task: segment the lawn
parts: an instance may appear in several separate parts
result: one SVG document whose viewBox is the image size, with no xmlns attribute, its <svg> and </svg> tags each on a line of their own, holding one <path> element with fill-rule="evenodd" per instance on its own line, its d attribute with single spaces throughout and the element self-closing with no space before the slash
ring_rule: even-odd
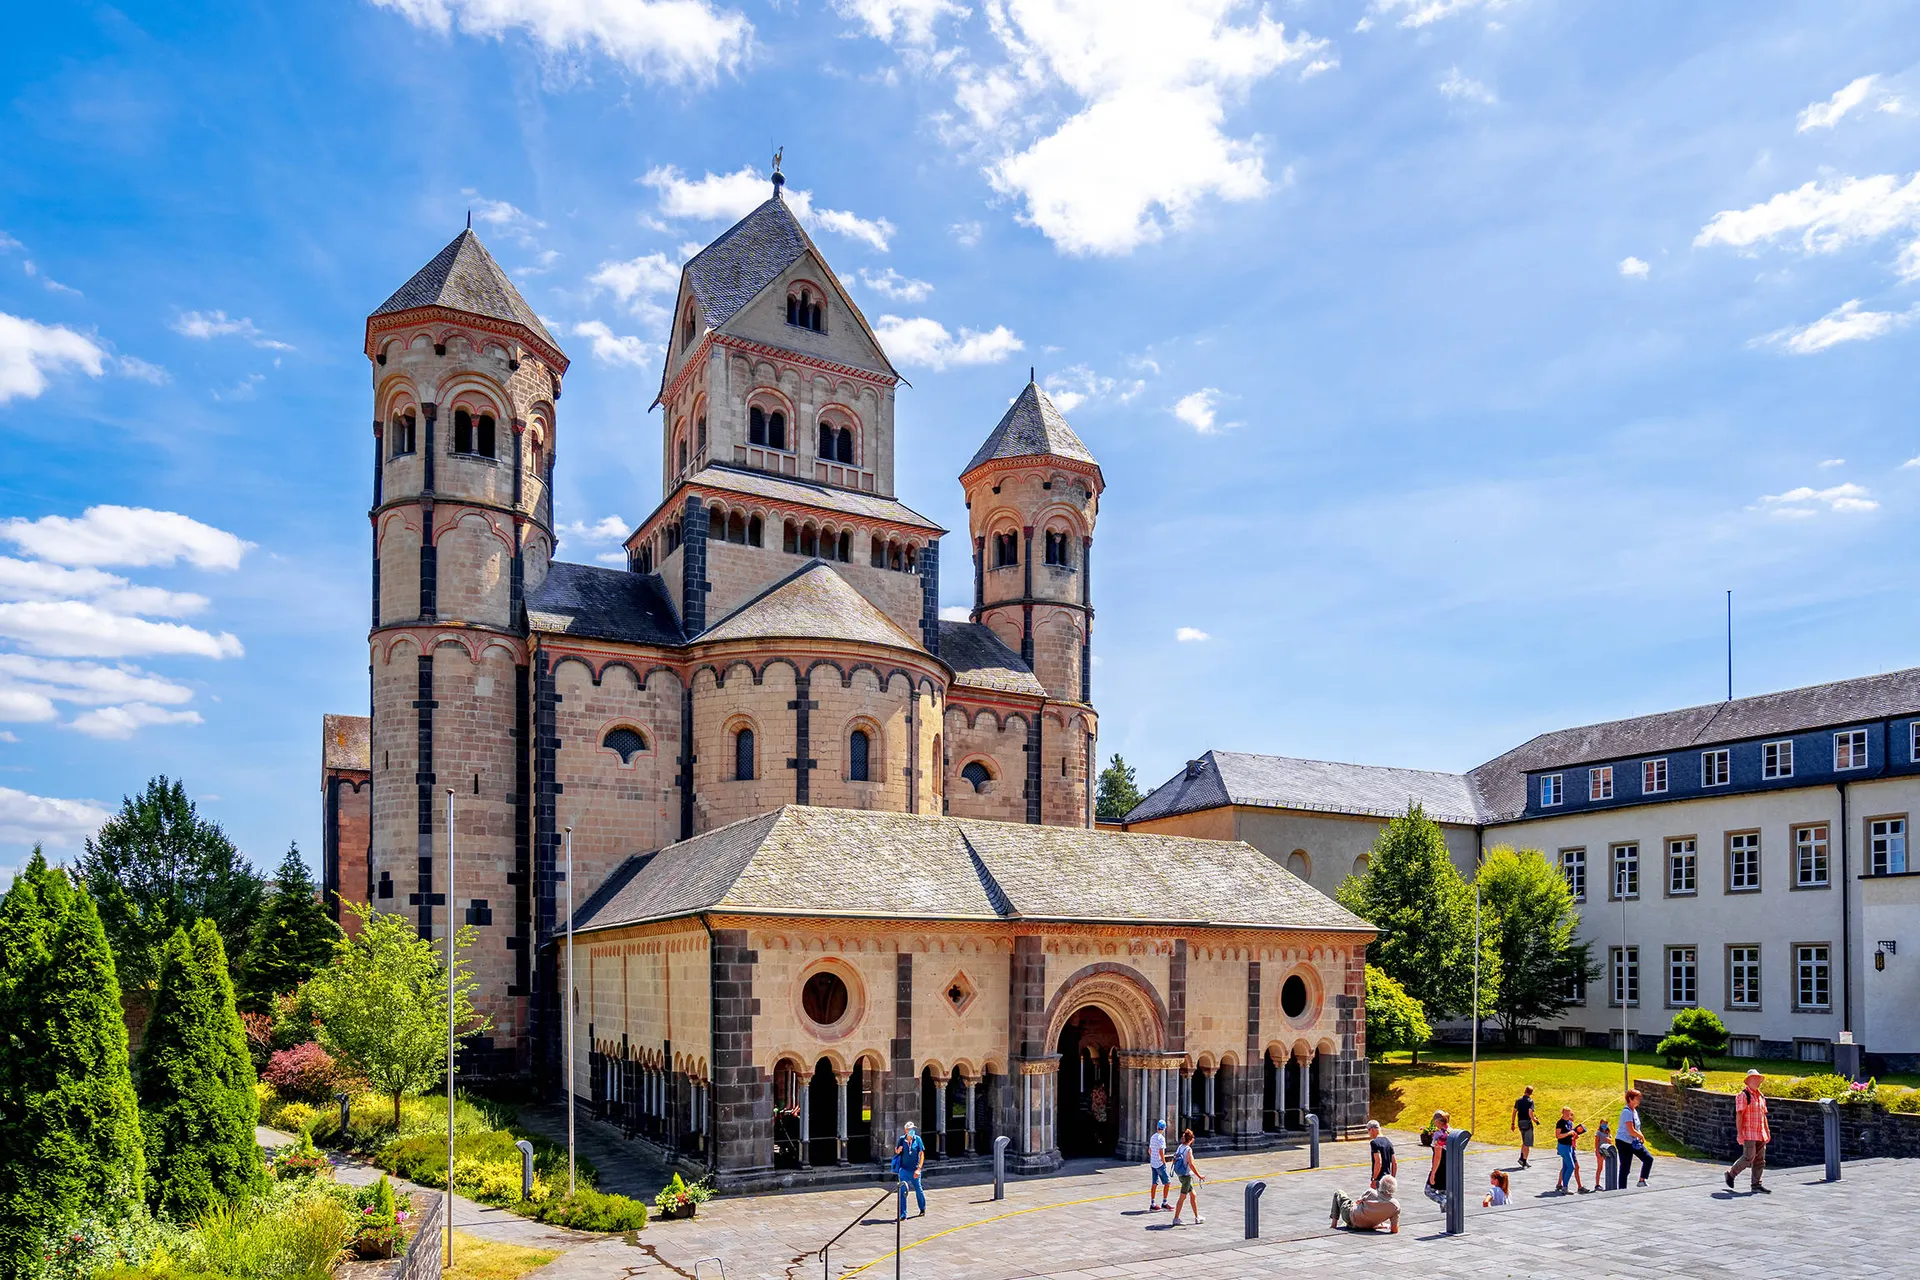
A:
<svg viewBox="0 0 1920 1280">
<path fill-rule="evenodd" d="M 549 1263 L 560 1255 L 556 1253 L 499 1241 L 482 1239 L 456 1229 L 454 1233 L 454 1265 L 443 1272 L 445 1280 L 513 1280 Z"/>
</svg>

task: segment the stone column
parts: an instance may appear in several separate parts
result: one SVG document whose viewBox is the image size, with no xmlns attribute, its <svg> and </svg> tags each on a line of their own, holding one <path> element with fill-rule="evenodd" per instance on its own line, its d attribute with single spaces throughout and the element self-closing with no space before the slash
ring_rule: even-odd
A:
<svg viewBox="0 0 1920 1280">
<path fill-rule="evenodd" d="M 931 1136 L 931 1140 L 930 1153 L 937 1158 L 947 1155 L 945 1150 L 948 1125 L 947 1091 L 949 1076 L 936 1076 L 934 1081 L 935 1131 Z"/>
<path fill-rule="evenodd" d="M 1198 1118 L 1193 1115 L 1193 1073 L 1183 1067 L 1180 1071 L 1180 1087 L 1179 1091 L 1180 1111 L 1180 1124 L 1184 1127 L 1189 1126 Z M 1200 1125 L 1200 1131 L 1204 1131 L 1204 1125 Z"/>
<path fill-rule="evenodd" d="M 963 1149 L 965 1154 L 972 1154 L 975 1148 L 975 1118 L 976 1096 L 980 1078 L 976 1077 L 971 1079 L 963 1079 L 965 1114 L 965 1131 Z"/>
<path fill-rule="evenodd" d="M 798 1091 L 798 1133 L 799 1163 L 802 1168 L 810 1167 L 811 1118 L 810 1111 L 811 1080 L 803 1080 L 799 1072 L 795 1070 L 790 1077 L 790 1088 Z"/>
<path fill-rule="evenodd" d="M 1216 1133 L 1218 1128 L 1215 1108 L 1216 1102 L 1215 1090 L 1218 1071 L 1217 1067 L 1204 1072 L 1203 1096 L 1204 1100 L 1204 1120 L 1206 1131 L 1209 1135 Z"/>
<path fill-rule="evenodd" d="M 836 1129 L 837 1153 L 837 1163 L 842 1166 L 849 1165 L 849 1148 L 850 1114 L 853 1102 L 851 1086 L 852 1072 L 835 1072 L 839 1101 Z"/>
<path fill-rule="evenodd" d="M 1300 1058 L 1300 1079 L 1299 1096 L 1301 1116 L 1301 1126 L 1304 1130 L 1307 1126 L 1306 1116 L 1311 1113 L 1312 1105 L 1311 1079 L 1312 1075 L 1313 1053 L 1309 1051 L 1306 1055 Z"/>
</svg>

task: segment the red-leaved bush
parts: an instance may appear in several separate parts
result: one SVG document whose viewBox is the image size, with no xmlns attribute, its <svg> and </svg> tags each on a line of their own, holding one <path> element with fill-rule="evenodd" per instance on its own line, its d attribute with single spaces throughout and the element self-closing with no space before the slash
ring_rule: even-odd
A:
<svg viewBox="0 0 1920 1280">
<path fill-rule="evenodd" d="M 317 1043 L 308 1042 L 272 1054 L 262 1077 L 281 1097 L 326 1101 L 339 1074 L 334 1059 Z"/>
<path fill-rule="evenodd" d="M 267 1015 L 243 1012 L 241 1018 L 250 1055 L 257 1073 L 264 1069 L 271 1052 L 272 1020 Z"/>
</svg>

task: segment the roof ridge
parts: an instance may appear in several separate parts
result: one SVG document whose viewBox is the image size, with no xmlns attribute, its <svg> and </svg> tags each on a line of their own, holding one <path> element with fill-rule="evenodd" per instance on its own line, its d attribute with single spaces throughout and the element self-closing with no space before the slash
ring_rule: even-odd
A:
<svg viewBox="0 0 1920 1280">
<path fill-rule="evenodd" d="M 974 870 L 981 882 L 984 891 L 997 912 L 1006 917 L 1013 917 L 1019 914 L 1003 888 L 987 866 L 981 854 L 969 836 L 964 821 L 956 821 L 955 825 L 961 840 L 967 851 Z"/>
<path fill-rule="evenodd" d="M 927 651 L 883 610 L 838 572 L 828 561 L 816 556 L 730 611 L 692 639 L 697 640 L 710 638 L 728 624 L 737 622 L 758 606 L 818 571 L 827 573 L 833 582 L 850 594 L 864 607 L 869 618 L 880 620 L 896 639 L 888 642 L 924 655 Z"/>
</svg>

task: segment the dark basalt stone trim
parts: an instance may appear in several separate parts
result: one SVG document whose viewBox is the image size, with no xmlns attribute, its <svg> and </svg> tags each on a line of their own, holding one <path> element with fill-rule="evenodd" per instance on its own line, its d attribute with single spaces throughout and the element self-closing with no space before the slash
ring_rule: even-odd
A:
<svg viewBox="0 0 1920 1280">
<path fill-rule="evenodd" d="M 1035 716 L 1029 719 L 1026 748 L 1026 823 L 1041 824 L 1042 768 L 1041 743 L 1041 717 Z"/>
<path fill-rule="evenodd" d="M 515 952 L 515 976 L 509 995 L 526 995 L 531 987 L 530 975 L 532 908 L 532 806 L 533 763 L 530 745 L 532 714 L 531 671 L 526 663 L 515 667 L 515 781 L 514 786 L 515 868 L 512 880 L 515 895 L 513 936 L 508 941 Z"/>
<path fill-rule="evenodd" d="M 939 544 L 938 540 L 930 540 L 922 547 L 918 570 L 922 580 L 922 615 L 920 625 L 923 646 L 935 657 L 939 656 Z"/>
<path fill-rule="evenodd" d="M 810 803 L 810 773 L 819 763 L 810 757 L 810 713 L 820 704 L 810 699 L 811 675 L 799 675 L 795 681 L 796 698 L 787 703 L 788 709 L 795 711 L 796 743 L 796 757 L 787 760 L 787 766 L 796 771 L 795 803 L 805 805 Z"/>
<path fill-rule="evenodd" d="M 437 705 L 434 699 L 434 658 L 430 652 L 417 656 L 417 698 L 415 702 L 418 753 L 415 779 L 417 794 L 417 829 L 416 850 L 418 874 L 417 891 L 414 898 L 418 905 L 418 928 L 421 938 L 432 937 L 433 907 L 435 899 L 433 845 L 434 817 L 433 712 Z"/>
<path fill-rule="evenodd" d="M 708 519 L 704 505 L 698 497 L 690 496 L 686 500 L 682 519 L 683 629 L 688 636 L 696 636 L 706 629 L 706 596 L 712 585 L 705 580 L 707 564 Z"/>
</svg>

